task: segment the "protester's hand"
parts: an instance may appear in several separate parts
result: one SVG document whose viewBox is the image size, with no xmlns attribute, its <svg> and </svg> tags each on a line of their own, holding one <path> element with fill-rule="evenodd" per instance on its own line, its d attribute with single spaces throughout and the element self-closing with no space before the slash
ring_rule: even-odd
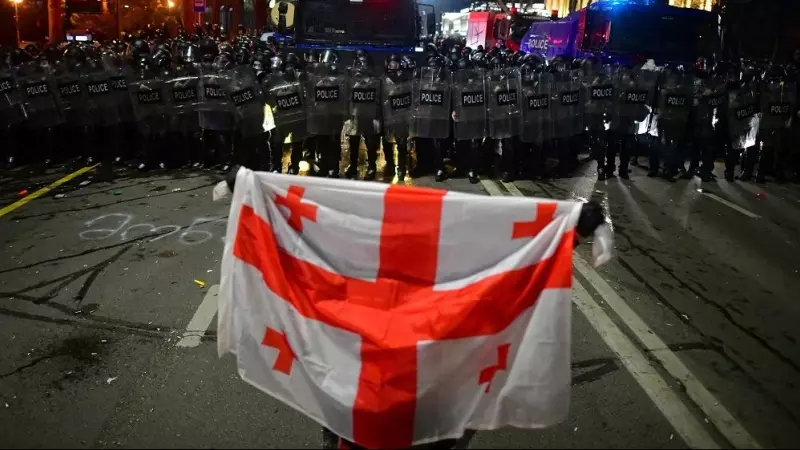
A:
<svg viewBox="0 0 800 450">
<path fill-rule="evenodd" d="M 605 222 L 605 214 L 601 205 L 593 200 L 583 204 L 576 229 L 581 238 L 585 238 L 593 234 L 598 227 Z"/>
<path fill-rule="evenodd" d="M 236 178 L 237 174 L 239 170 L 242 166 L 237 164 L 231 167 L 230 171 L 225 175 L 225 181 L 229 188 L 231 192 L 233 192 Z"/>
</svg>

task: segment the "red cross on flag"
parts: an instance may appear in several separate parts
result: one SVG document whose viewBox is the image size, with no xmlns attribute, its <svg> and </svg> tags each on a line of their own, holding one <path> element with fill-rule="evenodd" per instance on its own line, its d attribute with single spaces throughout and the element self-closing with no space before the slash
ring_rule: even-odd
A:
<svg viewBox="0 0 800 450">
<path fill-rule="evenodd" d="M 220 354 L 235 353 L 241 378 L 351 441 L 368 448 L 397 448 L 461 436 L 465 429 L 493 429 L 505 426 L 538 428 L 554 425 L 567 415 L 570 389 L 570 338 L 573 235 L 582 205 L 520 197 L 490 197 L 413 187 L 262 173 L 241 169 L 238 174 L 229 218 L 220 291 L 218 341 Z"/>
</svg>

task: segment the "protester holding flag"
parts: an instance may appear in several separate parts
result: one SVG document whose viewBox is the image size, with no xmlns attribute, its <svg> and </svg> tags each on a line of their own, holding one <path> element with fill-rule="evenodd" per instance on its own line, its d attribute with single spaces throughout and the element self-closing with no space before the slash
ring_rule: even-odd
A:
<svg viewBox="0 0 800 450">
<path fill-rule="evenodd" d="M 572 250 L 578 236 L 587 236 L 604 221 L 599 205 L 518 197 L 489 197 L 415 187 L 269 174 L 242 169 L 237 172 L 223 259 L 219 306 L 218 353 L 235 353 L 242 379 L 314 419 L 352 448 L 402 448 L 432 443 L 437 447 L 462 437 L 467 430 L 486 430 L 509 426 L 539 429 L 557 424 L 567 416 L 570 390 Z"/>
</svg>

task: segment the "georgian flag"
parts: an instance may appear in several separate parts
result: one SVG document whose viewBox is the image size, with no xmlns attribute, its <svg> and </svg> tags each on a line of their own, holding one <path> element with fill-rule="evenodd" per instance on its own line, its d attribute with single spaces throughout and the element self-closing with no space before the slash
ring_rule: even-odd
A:
<svg viewBox="0 0 800 450">
<path fill-rule="evenodd" d="M 241 169 L 237 176 L 228 225 L 220 291 L 218 339 L 219 354 L 235 353 L 241 378 L 356 444 L 372 448 L 397 448 L 462 436 L 465 429 L 485 430 L 507 426 L 538 428 L 554 425 L 567 416 L 570 391 L 570 339 L 573 236 L 581 204 L 519 197 L 491 197 L 406 186 L 270 174 Z"/>
</svg>

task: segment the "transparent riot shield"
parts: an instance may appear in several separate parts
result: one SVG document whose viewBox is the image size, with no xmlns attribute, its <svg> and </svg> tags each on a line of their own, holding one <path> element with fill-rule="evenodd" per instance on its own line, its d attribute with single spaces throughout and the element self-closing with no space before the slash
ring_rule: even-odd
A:
<svg viewBox="0 0 800 450">
<path fill-rule="evenodd" d="M 198 117 L 196 113 L 200 102 L 200 73 L 192 67 L 183 67 L 176 70 L 172 73 L 171 77 L 167 82 L 170 93 L 170 126 L 172 130 L 182 133 L 191 132 L 199 127 Z"/>
<path fill-rule="evenodd" d="M 761 116 L 760 129 L 763 131 L 773 131 L 790 127 L 793 113 L 796 111 L 797 85 L 794 81 L 772 80 L 765 80 L 761 85 L 760 106 Z M 764 141 L 765 146 L 772 144 L 772 142 Z M 770 137 L 771 139 L 775 133 L 769 133 Z M 762 133 L 763 136 L 768 133 Z"/>
<path fill-rule="evenodd" d="M 454 122 L 454 139 L 458 141 L 486 138 L 487 107 L 486 103 L 486 75 L 484 69 L 461 69 L 452 75 L 452 99 Z"/>
<path fill-rule="evenodd" d="M 583 133 L 583 104 L 581 101 L 581 75 L 576 71 L 564 71 L 553 73 L 554 81 L 553 97 L 551 103 L 551 116 L 553 124 L 553 139 L 568 138 Z"/>
<path fill-rule="evenodd" d="M 49 67 L 42 66 L 37 62 L 31 62 L 21 67 L 18 79 L 18 84 L 21 95 L 22 105 L 28 126 L 34 129 L 47 128 L 53 127 L 63 123 L 63 116 L 57 87 Z"/>
<path fill-rule="evenodd" d="M 728 94 L 728 128 L 732 148 L 738 150 L 742 150 L 756 145 L 761 116 L 757 99 L 757 94 L 754 88 L 748 85 L 736 89 L 730 90 Z"/>
<path fill-rule="evenodd" d="M 134 113 L 142 134 L 160 133 L 166 131 L 168 124 L 166 117 L 169 107 L 169 93 L 167 84 L 159 73 L 154 70 L 145 70 L 136 73 L 130 83 L 129 87 Z"/>
<path fill-rule="evenodd" d="M 582 98 L 584 109 L 584 126 L 587 131 L 592 132 L 598 132 L 606 130 L 612 118 L 615 101 L 614 70 L 611 66 L 605 65 L 600 68 L 596 71 L 590 71 L 584 75 L 582 83 Z"/>
<path fill-rule="evenodd" d="M 308 107 L 307 111 L 308 119 L 308 132 L 313 135 L 329 135 L 340 136 L 348 107 L 346 96 L 346 76 L 324 65 L 320 64 L 314 68 L 313 72 L 309 74 L 307 91 Z"/>
<path fill-rule="evenodd" d="M 620 67 L 614 75 L 615 103 L 613 110 L 610 128 L 622 134 L 635 135 L 646 133 L 647 120 L 652 111 L 651 105 L 654 100 L 657 77 L 657 72 L 639 69 L 631 69 Z"/>
<path fill-rule="evenodd" d="M 553 75 L 548 73 L 523 72 L 519 78 L 521 98 L 521 124 L 520 141 L 530 143 L 541 144 L 553 138 L 553 123 L 551 117 L 551 102 L 554 86 Z"/>
<path fill-rule="evenodd" d="M 10 69 L 2 66 L 0 62 L 0 122 L 1 126 L 11 126 L 19 124 L 23 119 L 20 94 L 12 73 Z"/>
<path fill-rule="evenodd" d="M 200 70 L 199 98 L 197 105 L 199 124 L 201 129 L 216 131 L 228 131 L 233 129 L 235 122 L 234 107 L 228 94 L 230 90 L 231 77 L 229 71 L 219 71 L 212 68 Z"/>
<path fill-rule="evenodd" d="M 375 135 L 381 133 L 380 120 L 380 109 L 381 79 L 375 74 L 367 71 L 363 72 L 353 71 L 348 78 L 348 106 L 350 125 L 350 135 Z"/>
<path fill-rule="evenodd" d="M 520 79 L 520 71 L 516 68 L 503 68 L 501 69 L 493 69 L 487 73 L 487 85 L 490 99 L 487 106 L 487 110 L 489 130 L 489 136 L 494 139 L 501 139 L 519 136 L 521 132 L 521 106 L 522 98 L 519 91 Z"/>
<path fill-rule="evenodd" d="M 423 67 L 418 71 L 413 88 L 412 109 L 413 119 L 410 133 L 411 137 L 428 138 L 447 138 L 450 134 L 450 125 L 451 97 L 449 76 L 444 68 Z"/>
<path fill-rule="evenodd" d="M 105 67 L 109 74 L 109 81 L 113 94 L 116 98 L 116 102 L 119 112 L 119 117 L 121 122 L 135 122 L 135 115 L 131 98 L 129 83 L 133 78 L 133 72 L 129 66 L 120 58 L 115 55 L 108 54 L 104 54 L 103 59 Z"/>
<path fill-rule="evenodd" d="M 239 66 L 229 71 L 231 78 L 229 97 L 236 110 L 237 126 L 241 135 L 244 137 L 254 136 L 258 134 L 264 133 L 264 112 L 266 105 L 261 87 L 252 68 L 248 66 Z"/>
<path fill-rule="evenodd" d="M 716 123 L 718 122 L 720 111 L 726 100 L 725 94 L 726 88 L 726 78 L 718 76 L 711 76 L 707 78 L 702 78 L 694 77 L 693 81 L 694 91 L 692 113 L 692 127 L 695 138 L 710 138 L 714 136 Z"/>
<path fill-rule="evenodd" d="M 306 108 L 307 104 L 302 82 L 297 78 L 289 78 L 283 74 L 277 73 L 271 75 L 267 81 L 267 91 L 266 100 L 271 109 L 275 126 L 281 131 L 282 135 L 290 137 L 292 142 L 298 142 L 308 137 L 307 112 Z"/>
<path fill-rule="evenodd" d="M 86 88 L 91 107 L 93 118 L 93 124 L 100 126 L 113 126 L 119 124 L 120 120 L 119 113 L 119 106 L 118 102 L 119 96 L 114 93 L 110 80 L 111 74 L 105 70 L 102 64 L 97 64 L 90 67 L 87 75 Z"/>
<path fill-rule="evenodd" d="M 658 136 L 665 142 L 672 142 L 679 141 L 686 136 L 688 121 L 692 106 L 693 85 L 691 77 L 678 72 L 667 72 L 664 76 L 658 103 Z"/>
<path fill-rule="evenodd" d="M 71 68 L 65 63 L 55 65 L 54 71 L 54 75 L 60 102 L 64 116 L 64 120 L 69 126 L 78 127 L 88 126 L 93 124 L 93 115 L 91 114 L 89 98 L 87 89 L 88 75 L 84 72 L 85 67 L 81 66 Z"/>
<path fill-rule="evenodd" d="M 388 77 L 385 77 L 382 84 L 382 108 L 383 132 L 386 137 L 403 138 L 408 137 L 412 118 L 413 81 L 408 81 L 394 80 Z"/>
</svg>

